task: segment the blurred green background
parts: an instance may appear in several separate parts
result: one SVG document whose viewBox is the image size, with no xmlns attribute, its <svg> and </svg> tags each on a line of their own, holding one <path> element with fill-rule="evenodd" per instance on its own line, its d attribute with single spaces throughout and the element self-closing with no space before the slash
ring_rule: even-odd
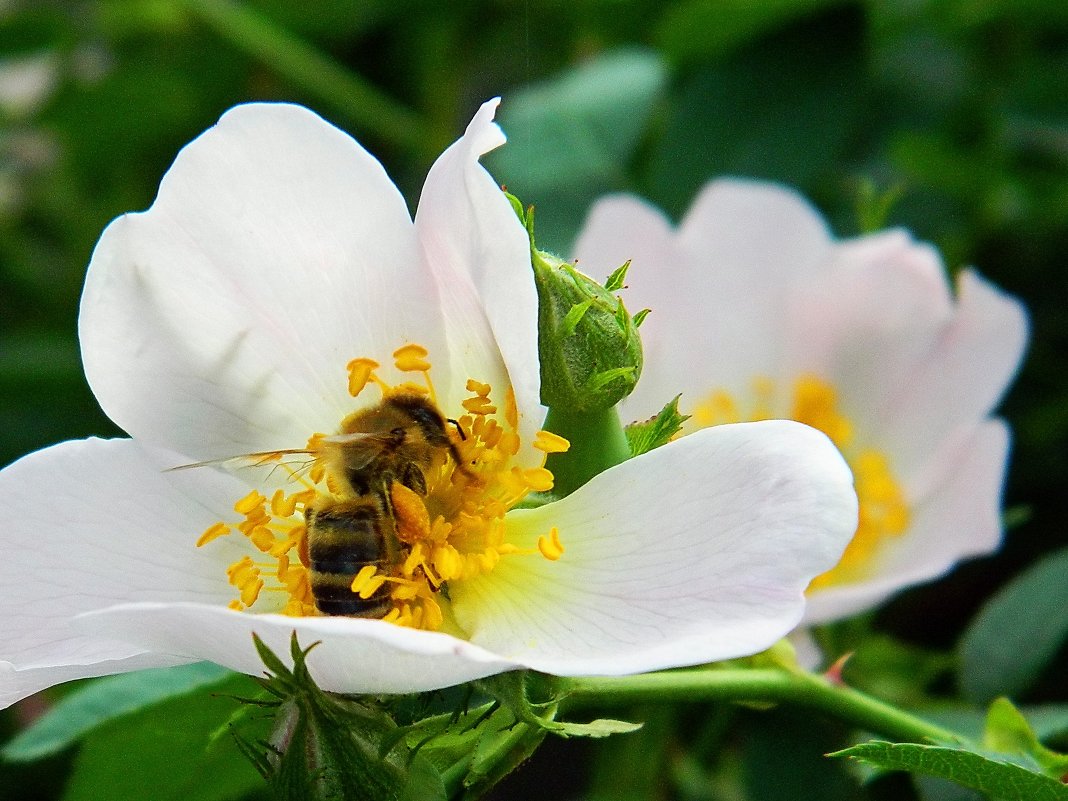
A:
<svg viewBox="0 0 1068 801">
<path fill-rule="evenodd" d="M 119 433 L 99 411 L 81 373 L 75 334 L 78 297 L 90 252 L 102 228 L 119 213 L 146 208 L 176 151 L 234 104 L 250 100 L 288 100 L 306 104 L 354 135 L 382 161 L 414 206 L 425 170 L 487 97 L 504 96 L 499 119 L 511 143 L 485 160 L 498 181 L 538 210 L 539 243 L 565 254 L 592 199 L 609 190 L 635 190 L 678 217 L 703 181 L 722 173 L 772 178 L 797 186 L 828 215 L 840 235 L 853 235 L 874 222 L 906 226 L 941 249 L 951 270 L 970 263 L 1030 306 L 1034 336 L 1025 368 L 1003 408 L 1016 437 L 1006 502 L 1012 527 L 1001 554 L 966 565 L 940 582 L 905 593 L 875 615 L 830 633 L 845 647 L 864 642 L 874 664 L 866 681 L 888 697 L 906 700 L 914 692 L 956 697 L 952 650 L 982 604 L 1012 577 L 1068 541 L 1068 313 L 1068 5 L 1062 0 L 691 0 L 680 2 L 569 0 L 414 2 L 407 0 L 115 0 L 0 2 L 0 465 L 59 439 Z M 888 776 L 863 787 L 819 758 L 841 741 L 833 725 L 811 735 L 811 721 L 792 712 L 752 716 L 702 708 L 654 713 L 644 738 L 603 745 L 553 743 L 500 790 L 499 797 L 790 799 L 886 798 L 965 799 L 949 787 Z M 67 754 L 42 765 L 0 766 L 0 799 L 62 798 L 73 757 Z M 1062 644 L 1016 694 L 1025 703 L 1067 702 L 1068 657 Z M 84 755 L 68 797 L 136 798 L 137 792 L 84 782 Z M 13 731 L 32 708 L 0 713 L 0 734 Z M 239 797 L 240 789 L 183 797 Z M 1037 613 L 1064 619 L 1063 607 Z"/>
</svg>

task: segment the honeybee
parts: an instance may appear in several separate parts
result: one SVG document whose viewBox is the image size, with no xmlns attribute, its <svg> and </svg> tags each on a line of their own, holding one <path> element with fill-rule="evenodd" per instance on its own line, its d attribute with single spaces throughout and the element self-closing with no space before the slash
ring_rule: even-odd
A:
<svg viewBox="0 0 1068 801">
<path fill-rule="evenodd" d="M 284 450 L 237 457 L 245 463 L 268 464 L 284 455 L 303 454 L 311 456 L 324 467 L 333 497 L 321 497 L 305 509 L 310 587 L 317 609 L 324 614 L 375 618 L 384 616 L 392 608 L 389 583 L 381 585 L 368 599 L 351 590 L 352 581 L 361 569 L 370 564 L 386 572 L 407 557 L 406 547 L 398 537 L 392 497 L 394 483 L 399 483 L 423 497 L 427 494 L 427 471 L 450 457 L 459 471 L 465 471 L 461 455 L 447 428 L 452 422 L 461 440 L 465 437 L 457 421 L 446 419 L 428 397 L 414 392 L 389 395 L 376 405 L 353 413 L 343 420 L 337 435 L 323 437 L 309 449 Z M 232 462 L 232 458 L 173 468 L 177 469 Z"/>
<path fill-rule="evenodd" d="M 398 538 L 392 500 L 392 486 L 396 482 L 423 496 L 427 494 L 426 472 L 439 460 L 451 456 L 458 468 L 463 469 L 461 457 L 447 430 L 448 422 L 428 398 L 415 393 L 393 395 L 374 406 L 352 414 L 342 422 L 340 434 L 323 439 L 319 455 L 328 473 L 342 483 L 334 499 L 323 499 L 305 509 L 311 590 L 317 608 L 325 614 L 378 618 L 390 611 L 389 585 L 383 585 L 367 599 L 351 591 L 352 578 L 367 564 L 386 569 L 402 560 L 404 547 Z"/>
</svg>

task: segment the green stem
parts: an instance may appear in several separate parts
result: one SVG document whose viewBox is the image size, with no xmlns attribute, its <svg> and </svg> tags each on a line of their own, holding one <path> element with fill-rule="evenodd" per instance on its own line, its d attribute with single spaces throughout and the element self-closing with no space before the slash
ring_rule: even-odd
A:
<svg viewBox="0 0 1068 801">
<path fill-rule="evenodd" d="M 544 428 L 569 440 L 571 447 L 566 453 L 550 454 L 545 465 L 554 475 L 553 495 L 563 498 L 590 480 L 593 476 L 630 458 L 630 451 L 622 424 L 615 408 L 589 412 L 577 412 L 554 407 L 548 410 Z"/>
<path fill-rule="evenodd" d="M 931 741 L 948 742 L 965 740 L 962 736 L 854 689 L 811 674 L 792 673 L 773 669 L 722 669 L 714 668 L 664 672 L 622 677 L 559 679 L 558 689 L 565 694 L 567 707 L 610 706 L 649 702 L 714 700 L 789 703 L 821 711 L 872 733 L 898 741 L 924 743 Z"/>
<path fill-rule="evenodd" d="M 257 13 L 232 0 L 181 0 L 187 9 L 230 43 L 260 61 L 304 91 L 330 105 L 354 125 L 423 157 L 434 154 L 438 144 L 420 117 L 379 91 L 371 84 L 303 41 Z"/>
</svg>

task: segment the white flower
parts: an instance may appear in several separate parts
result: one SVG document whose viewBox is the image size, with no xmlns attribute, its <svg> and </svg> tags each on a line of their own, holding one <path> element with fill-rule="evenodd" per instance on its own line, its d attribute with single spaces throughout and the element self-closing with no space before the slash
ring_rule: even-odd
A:
<svg viewBox="0 0 1068 801">
<path fill-rule="evenodd" d="M 741 180 L 718 180 L 706 185 L 677 229 L 657 210 L 633 197 L 606 197 L 594 207 L 574 251 L 584 271 L 597 275 L 633 258 L 626 301 L 632 309 L 652 308 L 642 328 L 647 369 L 625 409 L 636 417 L 648 415 L 680 391 L 693 430 L 723 422 L 777 418 L 796 419 L 824 430 L 839 446 L 856 475 L 861 523 L 840 564 L 810 587 L 806 622 L 823 622 L 869 608 L 905 586 L 945 574 L 959 559 L 995 550 L 1001 538 L 1000 498 L 1009 442 L 1007 425 L 989 416 L 1018 367 L 1028 334 L 1022 305 L 967 269 L 959 273 L 955 298 L 937 253 L 899 229 L 836 242 L 819 214 L 794 192 L 775 185 Z"/>
<path fill-rule="evenodd" d="M 758 651 L 790 629 L 802 615 L 804 586 L 837 560 L 855 524 L 856 502 L 846 464 L 822 434 L 790 422 L 713 428 L 607 471 L 562 501 L 535 508 L 515 508 L 527 493 L 552 483 L 542 459 L 563 443 L 539 433 L 536 301 L 525 231 L 477 158 L 505 140 L 492 120 L 496 101 L 484 104 L 460 140 L 439 158 L 427 178 L 415 222 L 379 164 L 350 138 L 305 109 L 289 105 L 238 106 L 179 154 L 150 211 L 119 217 L 105 231 L 91 259 L 79 326 L 87 377 L 103 408 L 133 438 L 68 442 L 27 456 L 0 473 L 0 497 L 11 513 L 0 535 L 0 704 L 63 680 L 206 659 L 252 675 L 262 672 L 251 634 L 282 654 L 294 630 L 303 646 L 321 640 L 308 662 L 323 688 L 342 692 L 401 692 L 436 688 L 523 666 L 559 674 L 620 674 L 715 660 Z M 338 433 L 387 396 L 422 391 L 450 420 L 433 462 L 418 469 L 427 484 L 425 497 L 395 481 L 390 492 L 356 492 L 322 454 L 337 452 Z M 355 583 L 371 598 L 383 599 L 385 620 L 317 615 L 310 591 L 304 511 L 364 502 L 394 506 L 370 518 L 384 525 L 395 519 L 400 558 L 359 572 Z M 234 456 L 303 448 L 302 452 L 232 461 Z M 211 464 L 173 472 L 165 468 L 206 461 Z"/>
</svg>

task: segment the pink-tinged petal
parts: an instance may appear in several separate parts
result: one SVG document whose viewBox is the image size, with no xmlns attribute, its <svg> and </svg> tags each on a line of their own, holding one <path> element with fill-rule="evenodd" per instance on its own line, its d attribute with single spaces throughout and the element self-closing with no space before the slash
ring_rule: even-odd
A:
<svg viewBox="0 0 1068 801">
<path fill-rule="evenodd" d="M 839 388 L 843 410 L 861 430 L 871 433 L 875 430 L 874 422 L 915 371 L 924 364 L 952 313 L 952 300 L 942 261 L 931 247 L 915 242 L 905 231 L 887 231 L 840 244 L 823 268 L 794 285 L 782 331 L 778 336 L 786 345 L 783 360 L 792 376 L 813 374 Z"/>
<path fill-rule="evenodd" d="M 962 559 L 991 552 L 999 546 L 1002 535 L 1000 514 L 1001 498 L 1010 440 L 1008 428 L 1003 421 L 995 419 L 984 422 L 966 437 L 947 444 L 936 457 L 937 475 L 914 507 L 911 526 L 901 538 L 887 541 L 876 563 L 871 566 L 871 579 L 840 586 L 831 586 L 811 593 L 805 619 L 808 625 L 841 618 L 876 605 L 894 593 L 908 586 L 940 577 Z"/>
<path fill-rule="evenodd" d="M 890 400 L 879 423 L 879 435 L 892 446 L 901 471 L 907 474 L 917 469 L 930 454 L 934 444 L 960 426 L 970 426 L 986 417 L 998 403 L 1018 369 L 1026 348 L 1028 329 L 1027 312 L 1018 300 L 1000 290 L 969 269 L 959 275 L 956 310 L 925 357 Z"/>
<path fill-rule="evenodd" d="M 850 473 L 837 450 L 821 433 L 791 421 L 774 421 L 704 429 L 602 473 L 567 498 L 542 508 L 509 513 L 509 539 L 521 548 L 535 549 L 538 538 L 556 527 L 565 550 L 560 560 L 551 562 L 537 554 L 504 556 L 495 571 L 451 589 L 455 616 L 474 644 L 536 669 L 556 674 L 624 674 L 725 659 L 762 650 L 789 631 L 802 616 L 806 583 L 836 562 L 856 526 L 857 504 Z"/>
<path fill-rule="evenodd" d="M 282 104 L 252 104 L 231 109 L 216 125 L 184 148 L 163 180 L 153 207 L 144 213 L 123 215 L 107 227 L 92 257 L 81 307 L 80 332 L 87 377 L 104 410 L 124 429 L 142 441 L 205 459 L 302 445 L 314 431 L 333 431 L 354 403 L 347 395 L 346 363 L 361 355 L 388 362 L 393 351 L 410 339 L 433 349 L 445 347 L 439 303 L 404 201 L 379 164 L 352 139 L 304 108 Z"/>
<path fill-rule="evenodd" d="M 832 254 L 832 240 L 823 219 L 796 193 L 778 185 L 738 179 L 720 179 L 705 186 L 673 236 L 665 239 L 653 214 L 636 215 L 633 204 L 614 203 L 598 213 L 592 237 L 580 236 L 578 254 L 584 266 L 593 259 L 592 248 L 615 237 L 618 241 L 611 251 L 615 260 L 631 251 L 637 255 L 627 278 L 626 302 L 631 309 L 652 308 L 641 330 L 646 355 L 644 377 L 626 407 L 638 417 L 654 413 L 672 396 L 682 391 L 685 406 L 700 401 L 712 388 L 747 393 L 755 376 L 777 377 L 785 346 L 780 330 L 786 316 L 790 287 L 809 276 Z"/>
<path fill-rule="evenodd" d="M 234 593 L 224 578 L 226 543 L 210 554 L 193 546 L 201 531 L 221 516 L 239 495 L 234 482 L 209 471 L 161 472 L 167 457 L 149 454 L 130 440 L 68 442 L 28 455 L 0 472 L 0 496 L 6 509 L 18 509 L 0 532 L 0 585 L 6 589 L 0 603 L 0 661 L 10 664 L 7 678 L 0 680 L 0 696 L 10 701 L 60 681 L 143 667 L 177 664 L 186 660 L 172 653 L 149 655 L 138 645 L 87 635 L 70 627 L 72 618 L 81 613 L 125 602 L 194 600 L 225 605 Z"/>
<path fill-rule="evenodd" d="M 469 125 L 463 137 L 444 152 L 430 170 L 421 196 L 415 222 L 419 239 L 439 287 L 449 343 L 449 385 L 437 388 L 450 409 L 469 394 L 463 388 L 468 377 L 490 384 L 502 394 L 510 384 L 520 413 L 523 442 L 529 442 L 545 414 L 539 400 L 540 373 L 537 346 L 537 297 L 532 274 L 528 236 L 503 192 L 477 159 L 505 142 L 505 137 L 493 119 L 499 98 L 484 103 Z"/>
<path fill-rule="evenodd" d="M 254 676 L 264 673 L 264 667 L 253 645 L 252 634 L 257 634 L 277 655 L 287 658 L 293 632 L 303 648 L 319 642 L 308 658 L 309 671 L 324 690 L 346 693 L 406 693 L 446 687 L 519 667 L 515 662 L 502 658 L 468 642 L 446 634 L 405 628 L 381 621 L 335 617 L 297 618 L 275 615 L 252 615 L 200 604 L 133 604 L 104 610 L 79 618 L 79 626 L 96 635 L 126 640 L 153 651 L 192 655 Z"/>
</svg>

